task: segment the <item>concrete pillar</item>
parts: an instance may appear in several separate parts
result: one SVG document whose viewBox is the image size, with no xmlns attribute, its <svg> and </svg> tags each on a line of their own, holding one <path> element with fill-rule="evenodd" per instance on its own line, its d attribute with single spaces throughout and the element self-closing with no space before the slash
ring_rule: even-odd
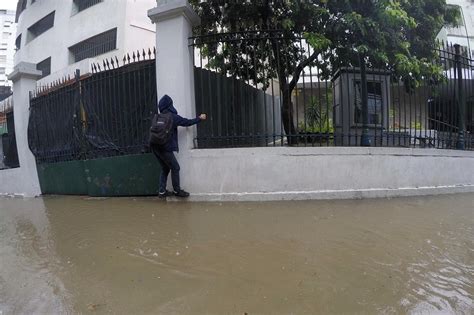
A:
<svg viewBox="0 0 474 315">
<path fill-rule="evenodd" d="M 29 92 L 36 88 L 36 82 L 41 76 L 41 71 L 36 70 L 36 65 L 31 63 L 21 62 L 15 67 L 13 72 L 8 77 L 13 83 L 13 95 L 14 117 L 15 128 L 17 147 L 20 166 L 18 177 L 18 182 L 15 190 L 7 193 L 12 193 L 21 194 L 27 197 L 41 196 L 41 192 L 38 177 L 35 158 L 29 148 L 28 143 L 28 138 L 27 134 L 29 117 Z"/>
<path fill-rule="evenodd" d="M 189 39 L 192 35 L 192 27 L 200 24 L 200 19 L 190 6 L 187 0 L 157 0 L 157 7 L 148 11 L 148 16 L 156 25 L 156 67 L 158 100 L 166 93 L 173 99 L 174 105 L 180 115 L 188 118 L 192 118 L 196 117 L 195 105 L 194 82 L 194 73 L 193 52 L 192 47 L 189 47 Z M 185 151 L 193 148 L 193 139 L 196 133 L 196 127 L 179 130 L 179 137 L 180 149 L 185 156 Z"/>
</svg>

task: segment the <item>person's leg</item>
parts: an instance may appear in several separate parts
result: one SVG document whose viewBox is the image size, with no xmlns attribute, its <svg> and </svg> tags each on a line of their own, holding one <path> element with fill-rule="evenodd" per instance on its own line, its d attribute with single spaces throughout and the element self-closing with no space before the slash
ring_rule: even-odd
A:
<svg viewBox="0 0 474 315">
<path fill-rule="evenodd" d="M 158 160 L 160 164 L 161 168 L 160 182 L 159 185 L 159 195 L 166 195 L 167 178 L 170 171 L 170 166 L 169 168 L 168 164 L 164 158 L 165 156 L 164 152 L 160 150 L 155 147 L 152 147 L 152 151 Z"/>
<path fill-rule="evenodd" d="M 181 189 L 180 184 L 180 175 L 179 177 L 180 166 L 173 152 L 167 152 L 164 156 L 167 163 L 171 171 L 171 175 L 174 193 L 175 196 L 180 197 L 188 197 L 189 195 L 190 194 Z"/>
<path fill-rule="evenodd" d="M 188 197 L 189 195 L 190 194 L 181 189 L 180 184 L 180 179 L 179 175 L 180 167 L 178 162 L 173 152 L 166 152 L 160 151 L 159 156 L 163 163 L 167 165 L 167 166 L 171 172 L 172 183 L 174 192 L 174 195 L 178 197 Z"/>
<path fill-rule="evenodd" d="M 163 156 L 163 157 L 166 162 L 166 163 L 170 169 L 173 188 L 175 192 L 177 192 L 181 190 L 180 185 L 180 180 L 179 175 L 180 167 L 178 162 L 173 152 L 166 152 Z"/>
</svg>

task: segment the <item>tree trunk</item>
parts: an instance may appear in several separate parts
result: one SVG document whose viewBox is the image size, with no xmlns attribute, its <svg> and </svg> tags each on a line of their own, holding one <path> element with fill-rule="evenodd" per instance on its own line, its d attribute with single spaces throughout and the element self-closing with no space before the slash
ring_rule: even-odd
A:
<svg viewBox="0 0 474 315">
<path fill-rule="evenodd" d="M 282 100 L 281 117 L 283 124 L 284 129 L 287 136 L 288 145 L 296 145 L 298 142 L 297 133 L 294 122 L 293 115 L 293 104 L 291 100 L 291 93 L 286 86 L 286 88 L 281 88 L 282 92 Z"/>
</svg>

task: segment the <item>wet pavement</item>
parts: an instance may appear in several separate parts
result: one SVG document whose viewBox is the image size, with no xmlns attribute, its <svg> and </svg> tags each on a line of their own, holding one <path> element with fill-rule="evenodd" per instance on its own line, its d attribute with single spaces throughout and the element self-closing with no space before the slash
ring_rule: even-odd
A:
<svg viewBox="0 0 474 315">
<path fill-rule="evenodd" d="M 82 197 L 50 197 L 31 199 L 0 199 L 0 314 L 312 314 L 474 314 L 474 194 L 443 196 L 368 200 L 250 203 L 210 203 L 162 202 L 153 198 L 126 198 L 98 199 Z"/>
</svg>

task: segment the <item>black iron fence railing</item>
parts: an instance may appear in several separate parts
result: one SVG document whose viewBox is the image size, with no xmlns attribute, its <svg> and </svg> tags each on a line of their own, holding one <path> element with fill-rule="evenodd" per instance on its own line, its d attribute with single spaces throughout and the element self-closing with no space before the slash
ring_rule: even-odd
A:
<svg viewBox="0 0 474 315">
<path fill-rule="evenodd" d="M 20 167 L 19 161 L 16 140 L 13 106 L 13 99 L 10 95 L 10 97 L 0 102 L 0 170 L 14 168 Z"/>
<path fill-rule="evenodd" d="M 458 46 L 443 44 L 437 50 L 439 58 L 433 65 L 442 69 L 436 80 L 432 77 L 424 77 L 415 81 L 407 81 L 384 69 L 373 69 L 358 60 L 348 62 L 348 66 L 337 69 L 320 65 L 330 62 L 320 55 L 315 56 L 314 50 L 303 37 L 289 36 L 280 31 L 221 33 L 190 38 L 190 45 L 194 50 L 196 111 L 208 114 L 208 122 L 199 125 L 195 144 L 197 148 L 245 147 L 264 146 L 378 146 L 455 149 L 474 149 L 474 61 Z"/>
<path fill-rule="evenodd" d="M 28 134 L 29 146 L 39 163 L 45 163 L 98 158 L 141 153 L 146 149 L 148 142 L 148 132 L 152 113 L 156 111 L 157 98 L 156 94 L 155 53 L 150 50 L 134 53 L 124 57 L 121 64 L 117 58 L 105 61 L 101 64 L 93 64 L 93 73 L 82 76 L 77 72 L 75 78 L 66 78 L 50 85 L 41 87 L 31 95 Z"/>
</svg>

